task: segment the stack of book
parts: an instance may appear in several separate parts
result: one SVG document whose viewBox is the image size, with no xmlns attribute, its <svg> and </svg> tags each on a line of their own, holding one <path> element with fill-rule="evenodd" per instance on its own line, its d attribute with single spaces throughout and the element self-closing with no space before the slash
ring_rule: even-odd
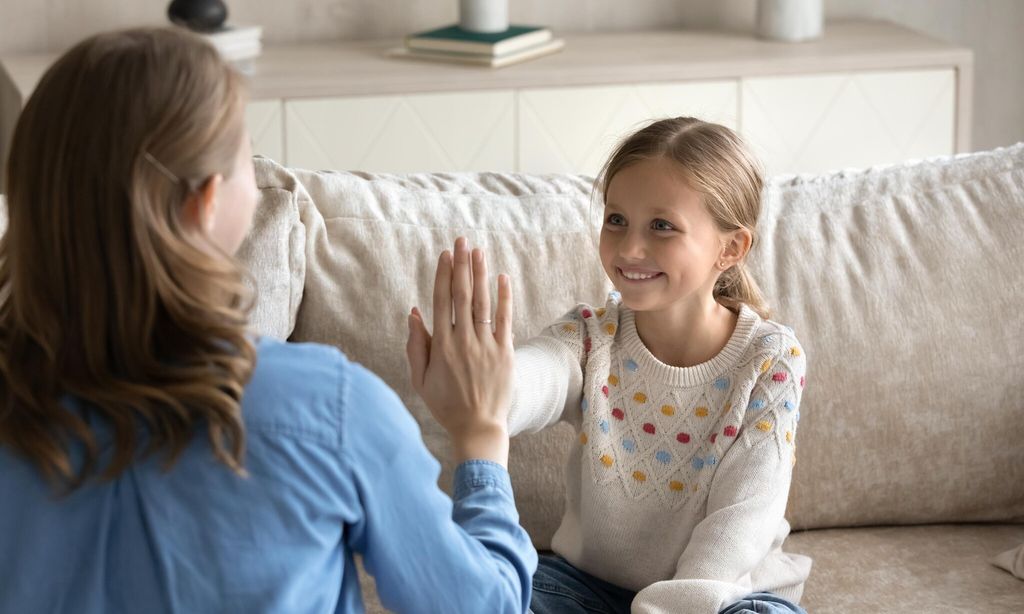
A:
<svg viewBox="0 0 1024 614">
<path fill-rule="evenodd" d="M 513 64 L 559 51 L 564 47 L 564 40 L 554 38 L 550 29 L 537 26 L 511 25 L 505 32 L 491 33 L 482 33 L 465 30 L 456 25 L 452 25 L 411 35 L 406 38 L 404 47 L 391 50 L 389 54 L 394 57 L 451 62 L 487 66 L 496 68 Z"/>
<path fill-rule="evenodd" d="M 234 26 L 226 24 L 213 32 L 202 33 L 203 37 L 207 39 L 218 51 L 225 60 L 233 63 L 239 68 L 244 70 L 251 65 L 252 60 L 260 55 L 262 48 L 261 38 L 262 26 Z"/>
</svg>

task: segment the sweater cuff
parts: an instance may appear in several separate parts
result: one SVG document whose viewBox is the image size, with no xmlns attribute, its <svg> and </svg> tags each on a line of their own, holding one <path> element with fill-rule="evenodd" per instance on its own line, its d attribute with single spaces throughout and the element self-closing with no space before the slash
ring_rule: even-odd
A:
<svg viewBox="0 0 1024 614">
<path fill-rule="evenodd" d="M 493 488 L 502 492 L 511 498 L 513 495 L 510 477 L 506 468 L 499 464 L 491 461 L 475 459 L 465 461 L 458 465 L 454 473 L 453 486 L 454 499 L 458 501 L 481 489 Z"/>
</svg>

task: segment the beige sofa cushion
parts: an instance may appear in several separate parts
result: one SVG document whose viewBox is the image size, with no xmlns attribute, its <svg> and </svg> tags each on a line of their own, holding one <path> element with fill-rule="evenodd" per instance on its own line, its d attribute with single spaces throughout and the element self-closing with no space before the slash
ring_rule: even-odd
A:
<svg viewBox="0 0 1024 614">
<path fill-rule="evenodd" d="M 811 614 L 846 614 L 862 612 L 876 614 L 935 613 L 999 613 L 1024 612 L 1024 583 L 989 563 L 994 553 L 1024 540 L 1024 525 L 989 525 L 980 524 L 816 530 L 793 533 L 787 541 L 786 550 L 812 556 L 814 564 L 800 603 Z"/>
<path fill-rule="evenodd" d="M 1024 144 L 997 151 L 872 170 L 774 181 L 767 191 L 761 244 L 752 260 L 756 275 L 778 308 L 778 318 L 795 329 L 808 353 L 809 365 L 788 518 L 796 528 L 907 523 L 1024 519 L 1024 191 Z"/>
<path fill-rule="evenodd" d="M 266 160 L 257 160 L 257 176 L 261 189 L 263 214 L 255 230 L 280 233 L 269 245 L 279 265 L 262 264 L 256 275 L 260 287 L 282 288 L 275 295 L 261 297 L 262 306 L 253 321 L 257 330 L 279 332 L 285 319 L 295 319 L 291 339 L 334 344 L 382 377 L 397 392 L 420 423 L 424 440 L 443 465 L 442 486 L 448 486 L 452 469 L 447 437 L 409 386 L 405 357 L 406 315 L 415 304 L 430 318 L 435 259 L 461 234 L 487 250 L 491 273 L 507 272 L 513 280 L 514 334 L 523 340 L 580 300 L 601 301 L 609 288 L 596 256 L 597 209 L 590 207 L 591 181 L 583 177 L 480 174 L 380 175 L 286 170 Z M 523 524 L 541 547 L 546 546 L 561 516 L 563 459 L 572 437 L 567 426 L 514 440 L 510 467 Z M 287 288 L 297 268 L 286 266 L 278 249 L 289 222 L 269 223 L 266 217 L 289 217 L 296 208 L 305 232 L 305 282 L 296 319 L 291 317 Z M 246 257 L 260 253 L 265 236 L 252 236 Z"/>
</svg>

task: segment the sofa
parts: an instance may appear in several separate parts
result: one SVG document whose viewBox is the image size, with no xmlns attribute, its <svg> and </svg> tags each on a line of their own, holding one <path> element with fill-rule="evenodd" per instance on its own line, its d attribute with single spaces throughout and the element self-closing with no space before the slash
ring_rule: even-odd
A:
<svg viewBox="0 0 1024 614">
<path fill-rule="evenodd" d="M 810 359 L 787 516 L 794 530 L 784 548 L 814 558 L 801 603 L 813 614 L 861 612 L 1024 612 L 1023 574 L 1024 506 L 1024 148 L 1023 144 L 992 151 L 813 176 L 774 177 L 766 184 L 759 239 L 749 264 L 774 308 L 775 319 L 794 328 Z M 252 323 L 262 335 L 333 344 L 380 375 L 399 394 L 421 426 L 424 441 L 442 463 L 441 487 L 449 485 L 452 466 L 446 437 L 410 388 L 405 362 L 406 314 L 416 304 L 429 315 L 435 257 L 461 234 L 488 250 L 491 272 L 507 272 L 513 280 L 515 338 L 526 339 L 577 302 L 600 302 L 610 289 L 596 257 L 601 202 L 590 176 L 486 173 L 431 173 L 400 175 L 287 169 L 267 159 L 256 159 L 260 198 L 253 230 L 239 256 L 249 268 L 258 297 Z M 512 441 L 510 468 L 522 522 L 539 549 L 547 548 L 562 512 L 563 461 L 575 434 L 564 425 Z M 366 577 L 368 611 L 381 611 Z"/>
</svg>

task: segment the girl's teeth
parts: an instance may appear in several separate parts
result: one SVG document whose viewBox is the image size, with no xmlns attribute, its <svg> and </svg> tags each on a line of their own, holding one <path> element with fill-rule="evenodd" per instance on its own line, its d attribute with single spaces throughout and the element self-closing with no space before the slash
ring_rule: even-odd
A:
<svg viewBox="0 0 1024 614">
<path fill-rule="evenodd" d="M 656 274 L 647 274 L 631 272 L 627 272 L 623 271 L 623 276 L 631 280 L 643 280 L 650 279 L 656 276 Z"/>
</svg>

